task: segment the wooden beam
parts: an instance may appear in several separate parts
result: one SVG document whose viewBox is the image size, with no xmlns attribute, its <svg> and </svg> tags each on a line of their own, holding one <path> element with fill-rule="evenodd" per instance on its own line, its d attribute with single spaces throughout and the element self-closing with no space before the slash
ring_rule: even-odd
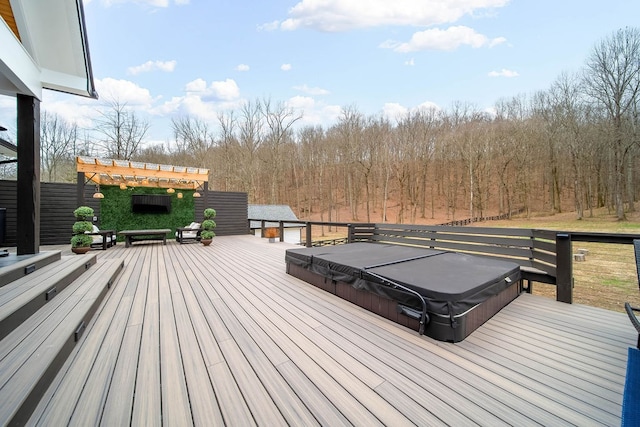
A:
<svg viewBox="0 0 640 427">
<path fill-rule="evenodd" d="M 90 162 L 85 158 L 77 157 L 77 171 L 85 173 L 86 178 L 102 185 L 118 185 L 123 182 L 134 180 L 138 182 L 137 186 L 146 187 L 195 189 L 208 180 L 209 169 L 193 168 L 131 162 L 112 160 L 108 163 L 101 163 L 99 159 L 94 159 Z M 145 184 L 139 182 L 144 179 L 150 181 Z"/>
<path fill-rule="evenodd" d="M 17 255 L 32 254 L 39 254 L 40 230 L 40 101 L 35 97 L 17 94 L 17 155 L 18 159 L 17 190 L 18 195 L 17 202 Z"/>
<path fill-rule="evenodd" d="M 143 185 L 139 180 L 137 184 L 133 187 L 154 188 L 169 188 L 189 190 L 193 190 L 198 188 L 199 184 L 194 182 L 181 182 L 158 181 L 149 181 Z M 107 177 L 103 176 L 100 181 L 100 185 L 105 186 L 118 186 L 122 183 L 126 183 L 129 188 L 133 186 L 128 185 L 128 180 L 115 179 L 111 179 Z"/>
</svg>

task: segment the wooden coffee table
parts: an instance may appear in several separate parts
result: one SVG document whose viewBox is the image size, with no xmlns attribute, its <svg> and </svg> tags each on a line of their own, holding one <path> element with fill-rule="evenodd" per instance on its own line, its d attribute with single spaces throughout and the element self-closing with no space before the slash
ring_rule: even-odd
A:
<svg viewBox="0 0 640 427">
<path fill-rule="evenodd" d="M 130 247 L 134 241 L 155 240 L 163 240 L 163 245 L 166 245 L 166 236 L 172 231 L 169 229 L 150 229 L 146 230 L 125 230 L 118 232 L 118 235 L 121 235 L 125 237 L 125 247 Z"/>
</svg>

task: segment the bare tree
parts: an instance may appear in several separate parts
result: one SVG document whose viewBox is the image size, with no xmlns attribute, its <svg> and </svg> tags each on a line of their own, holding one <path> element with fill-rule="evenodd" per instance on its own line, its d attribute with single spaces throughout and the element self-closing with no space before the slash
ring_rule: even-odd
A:
<svg viewBox="0 0 640 427">
<path fill-rule="evenodd" d="M 603 109 L 611 125 L 610 139 L 613 167 L 613 198 L 618 219 L 625 219 L 623 199 L 624 195 L 625 173 L 624 169 L 628 154 L 632 147 L 636 143 L 627 130 L 632 118 L 632 114 L 637 106 L 640 89 L 640 31 L 636 28 L 626 28 L 617 31 L 611 36 L 596 44 L 587 62 L 584 78 L 585 89 L 588 96 L 595 100 L 596 104 Z M 631 208 L 634 200 L 630 200 Z"/>
<path fill-rule="evenodd" d="M 97 120 L 96 131 L 103 136 L 100 144 L 103 152 L 107 157 L 116 159 L 129 160 L 135 155 L 149 128 L 148 122 L 140 119 L 135 112 L 127 108 L 126 103 L 121 103 L 118 99 L 109 103 L 108 110 L 101 113 L 101 118 Z"/>
<path fill-rule="evenodd" d="M 241 181 L 238 176 L 234 171 L 241 162 L 240 148 L 237 133 L 237 122 L 233 112 L 229 113 L 219 113 L 217 118 L 220 129 L 220 134 L 218 142 L 216 161 L 217 167 L 210 172 L 213 176 L 218 176 L 218 180 L 222 183 L 222 189 L 229 192 L 233 189 L 240 188 L 239 184 Z"/>
<path fill-rule="evenodd" d="M 59 180 L 65 174 L 60 169 L 65 166 L 73 168 L 76 142 L 78 134 L 78 130 L 77 125 L 68 123 L 56 114 L 51 114 L 45 111 L 42 115 L 41 122 L 41 166 L 42 174 L 46 176 L 49 182 L 54 182 Z"/>
<path fill-rule="evenodd" d="M 194 166 L 203 167 L 208 163 L 207 158 L 214 141 L 213 136 L 208 124 L 202 120 L 189 116 L 177 118 L 172 118 L 172 127 L 174 134 L 174 138 L 178 148 L 178 152 L 184 156 L 184 160 L 181 164 L 189 164 Z"/>
<path fill-rule="evenodd" d="M 261 110 L 265 123 L 265 130 L 266 130 L 263 161 L 266 161 L 266 166 L 270 179 L 270 187 L 268 192 L 269 202 L 273 204 L 278 203 L 280 199 L 279 192 L 284 188 L 284 161 L 286 154 L 286 144 L 290 145 L 293 140 L 293 125 L 303 117 L 281 102 L 274 104 L 268 99 L 262 101 L 261 106 Z"/>
<path fill-rule="evenodd" d="M 242 180 L 242 190 L 248 193 L 250 202 L 256 202 L 257 198 L 256 176 L 258 175 L 257 152 L 264 140 L 264 134 L 260 103 L 247 102 L 242 107 L 237 121 L 238 127 L 238 137 L 241 155 L 240 159 L 239 170 Z"/>
</svg>

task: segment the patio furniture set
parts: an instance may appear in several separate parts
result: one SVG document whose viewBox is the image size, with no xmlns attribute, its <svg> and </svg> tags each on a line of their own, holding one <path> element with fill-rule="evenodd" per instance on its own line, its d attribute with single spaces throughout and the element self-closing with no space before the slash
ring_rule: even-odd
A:
<svg viewBox="0 0 640 427">
<path fill-rule="evenodd" d="M 117 232 L 114 230 L 100 230 L 94 225 L 93 231 L 87 234 L 93 236 L 93 240 L 92 247 L 97 247 L 104 250 L 112 246 L 116 245 L 116 241 L 117 235 L 123 236 L 125 240 L 125 247 L 130 247 L 134 242 L 156 240 L 162 240 L 164 246 L 166 245 L 167 235 L 172 231 L 169 229 L 154 229 L 132 230 L 124 230 Z M 199 223 L 193 222 L 188 226 L 184 227 L 176 228 L 176 241 L 180 243 L 195 242 L 200 241 L 201 228 Z"/>
</svg>

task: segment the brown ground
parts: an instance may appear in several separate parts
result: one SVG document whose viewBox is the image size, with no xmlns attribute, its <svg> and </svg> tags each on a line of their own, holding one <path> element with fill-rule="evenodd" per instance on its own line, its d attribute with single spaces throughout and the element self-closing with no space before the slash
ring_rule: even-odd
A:
<svg viewBox="0 0 640 427">
<path fill-rule="evenodd" d="M 581 249 L 587 249 L 589 252 L 584 262 L 574 262 L 574 302 L 616 311 L 624 311 L 624 301 L 640 308 L 640 294 L 633 247 L 629 245 L 620 245 L 577 242 L 573 244 L 574 253 Z M 552 215 L 536 214 L 529 218 L 524 217 L 501 221 L 482 222 L 476 225 L 487 227 L 535 228 L 569 231 L 585 231 L 636 234 L 640 239 L 640 212 L 629 214 L 626 221 L 617 221 L 615 216 L 603 209 L 594 212 L 594 216 L 576 221 L 574 212 Z M 346 235 L 346 229 L 330 230 L 326 227 L 314 227 L 314 239 L 327 239 Z M 555 299 L 555 286 L 534 283 L 534 293 Z M 445 215 L 440 215 L 439 218 L 415 221 L 420 224 L 435 224 L 450 221 Z M 348 223 L 347 213 L 342 213 L 338 221 Z M 314 215 L 312 220 L 320 220 L 319 215 Z M 394 222 L 395 216 L 391 215 L 389 222 Z M 372 221 L 379 222 L 379 215 Z M 359 222 L 365 222 L 361 218 Z"/>
</svg>

